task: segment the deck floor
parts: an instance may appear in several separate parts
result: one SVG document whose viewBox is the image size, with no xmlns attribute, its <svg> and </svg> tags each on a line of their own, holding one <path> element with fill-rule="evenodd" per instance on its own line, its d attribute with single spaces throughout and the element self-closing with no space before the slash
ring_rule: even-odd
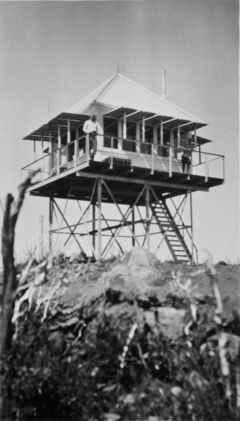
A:
<svg viewBox="0 0 240 421">
<path fill-rule="evenodd" d="M 95 161 L 86 162 L 75 168 L 70 168 L 43 181 L 38 182 L 28 190 L 31 195 L 44 197 L 48 197 L 53 193 L 55 198 L 68 198 L 89 201 L 96 180 L 100 176 L 105 177 L 107 183 L 114 196 L 123 204 L 129 204 L 137 197 L 145 183 L 152 183 L 155 191 L 160 199 L 163 195 L 167 198 L 185 194 L 188 186 L 192 191 L 206 191 L 210 188 L 223 184 L 224 180 L 220 178 L 209 177 L 207 180 L 202 176 L 181 173 L 183 172 L 172 172 L 171 178 L 168 172 L 164 171 L 155 171 L 152 174 L 150 169 L 143 168 L 132 166 L 131 160 L 127 159 L 123 160 L 114 158 L 112 162 L 108 157 L 103 162 Z M 108 195 L 104 195 L 103 189 L 103 201 L 111 201 Z"/>
</svg>

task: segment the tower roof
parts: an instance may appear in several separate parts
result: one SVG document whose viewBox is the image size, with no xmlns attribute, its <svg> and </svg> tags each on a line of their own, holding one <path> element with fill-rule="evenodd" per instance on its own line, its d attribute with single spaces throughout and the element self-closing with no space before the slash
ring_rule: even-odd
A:
<svg viewBox="0 0 240 421">
<path fill-rule="evenodd" d="M 139 121 L 142 115 L 147 119 L 149 124 L 159 124 L 159 117 L 171 127 L 176 126 L 176 119 L 182 125 L 186 125 L 186 130 L 191 130 L 207 125 L 199 119 L 163 98 L 120 74 L 116 73 L 69 110 L 61 113 L 24 138 L 27 140 L 49 140 L 49 130 L 50 128 L 53 136 L 57 136 L 59 123 L 62 127 L 62 133 L 66 132 L 67 118 L 71 118 L 71 126 L 77 126 L 86 120 L 88 115 L 94 113 L 93 105 L 101 105 L 103 116 L 122 117 L 124 110 L 130 115 L 132 120 Z M 202 139 L 201 143 L 207 143 L 207 139 Z"/>
<path fill-rule="evenodd" d="M 110 109 L 123 108 L 142 111 L 148 113 L 152 113 L 171 118 L 175 118 L 180 120 L 191 121 L 205 125 L 201 120 L 166 100 L 159 95 L 152 92 L 122 75 L 117 73 L 102 84 L 83 99 L 68 111 L 69 113 L 82 114 L 91 112 L 91 105 L 96 103 L 104 105 Z"/>
</svg>

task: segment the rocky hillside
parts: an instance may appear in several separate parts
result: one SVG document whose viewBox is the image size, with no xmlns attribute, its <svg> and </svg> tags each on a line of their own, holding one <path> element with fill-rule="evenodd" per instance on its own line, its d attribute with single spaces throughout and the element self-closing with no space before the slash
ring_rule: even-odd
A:
<svg viewBox="0 0 240 421">
<path fill-rule="evenodd" d="M 218 265 L 214 268 L 210 265 L 195 267 L 186 264 L 160 263 L 152 254 L 141 248 L 135 248 L 114 262 L 100 261 L 93 263 L 61 260 L 47 261 L 24 273 L 20 279 L 13 320 L 14 336 L 12 349 L 5 362 L 5 379 L 3 391 L 7 401 L 5 412 L 6 419 L 19 419 L 112 420 L 233 420 L 238 419 L 240 406 L 240 367 L 237 359 L 240 355 L 239 310 L 239 266 Z"/>
</svg>

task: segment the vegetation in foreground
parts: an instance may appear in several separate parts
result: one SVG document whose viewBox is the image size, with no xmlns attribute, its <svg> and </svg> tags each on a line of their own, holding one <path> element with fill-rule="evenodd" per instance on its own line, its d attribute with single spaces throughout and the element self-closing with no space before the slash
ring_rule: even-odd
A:
<svg viewBox="0 0 240 421">
<path fill-rule="evenodd" d="M 1 373 L 4 384 L 2 391 L 5 403 L 3 416 L 7 419 L 122 420 L 176 420 L 183 421 L 237 420 L 239 416 L 240 398 L 239 341 L 240 321 L 237 312 L 227 322 L 222 315 L 222 305 L 214 269 L 210 267 L 206 272 L 212 283 L 214 295 L 195 300 L 191 279 L 181 283 L 179 272 L 171 271 L 172 291 L 161 299 L 151 292 L 137 291 L 131 286 L 107 284 L 97 295 L 79 305 L 77 311 L 78 318 L 70 317 L 56 329 L 56 316 L 60 298 L 49 301 L 46 318 L 46 303 L 39 307 L 37 300 L 30 302 L 30 297 L 22 302 L 15 326 L 15 335 L 10 351 L 5 355 Z M 71 283 L 81 267 L 82 282 L 79 286 L 85 294 L 91 283 L 95 291 L 99 285 L 102 273 L 109 272 L 111 265 L 106 262 L 88 265 L 62 262 L 51 267 L 50 271 L 45 271 L 45 282 L 53 287 L 61 279 L 61 289 Z M 186 314 L 182 334 L 176 338 L 164 335 L 160 328 L 161 320 L 157 320 L 158 308 L 184 309 Z M 72 312 L 62 304 L 64 314 Z M 18 301 L 23 296 L 25 290 L 18 293 Z M 36 272 L 37 276 L 34 282 L 42 276 Z M 157 315 L 153 322 L 152 314 Z"/>
</svg>

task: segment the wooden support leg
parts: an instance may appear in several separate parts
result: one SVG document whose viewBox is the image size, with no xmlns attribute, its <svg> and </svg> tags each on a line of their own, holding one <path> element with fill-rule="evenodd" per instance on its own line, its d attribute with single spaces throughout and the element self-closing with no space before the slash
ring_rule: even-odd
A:
<svg viewBox="0 0 240 421">
<path fill-rule="evenodd" d="M 99 260 L 101 257 L 101 251 L 102 253 L 101 244 L 101 215 L 102 197 L 102 182 L 101 178 L 99 179 L 98 180 L 98 251 L 97 255 Z"/>
<path fill-rule="evenodd" d="M 93 237 L 92 241 L 93 243 L 93 247 L 95 251 L 96 249 L 96 238 L 95 234 L 96 224 L 95 218 L 96 220 L 96 204 L 95 199 L 92 204 L 92 225 Z"/>
<path fill-rule="evenodd" d="M 115 240 L 116 242 L 117 237 L 120 233 L 121 230 L 123 226 L 126 226 L 135 240 L 138 245 L 140 246 L 139 241 L 138 241 L 129 224 L 126 224 L 126 222 L 131 213 L 131 211 L 133 207 L 138 201 L 140 197 L 144 191 L 145 190 L 145 186 L 144 186 L 136 200 L 129 208 L 125 216 L 123 214 L 120 207 L 115 199 L 108 186 L 104 180 L 102 180 L 102 182 L 104 185 L 109 195 L 112 199 L 116 206 L 121 216 L 122 216 L 121 227 L 117 229 L 117 232 L 114 238 L 113 237 L 113 242 L 111 243 L 111 247 L 113 244 Z"/>
<path fill-rule="evenodd" d="M 190 210 L 191 226 L 191 248 L 192 260 L 192 264 L 194 264 L 194 240 L 193 223 L 193 211 L 192 196 L 192 192 L 190 192 Z"/>
<path fill-rule="evenodd" d="M 150 229 L 149 212 L 150 195 L 149 192 L 149 186 L 146 186 L 145 200 L 146 212 L 146 234 L 147 246 L 147 250 L 150 251 Z"/>
<path fill-rule="evenodd" d="M 132 212 L 132 231 L 134 235 L 132 235 L 132 247 L 136 246 L 135 245 L 135 209 L 133 205 Z"/>
<path fill-rule="evenodd" d="M 65 214 L 68 202 L 68 198 L 65 207 L 64 212 L 62 212 L 56 201 L 53 198 L 53 202 L 58 210 L 62 218 L 62 222 L 63 220 L 66 224 L 68 228 L 70 233 L 73 237 L 78 245 L 82 253 L 85 254 L 83 249 L 81 245 L 77 239 L 76 234 L 75 235 L 72 229 L 69 225 L 66 219 Z M 58 236 L 61 230 L 61 229 L 58 230 Z"/>
<path fill-rule="evenodd" d="M 52 232 L 53 216 L 53 210 L 54 206 L 53 203 L 53 199 L 52 195 L 50 195 L 49 200 L 49 254 L 53 253 L 52 252 Z"/>
</svg>

